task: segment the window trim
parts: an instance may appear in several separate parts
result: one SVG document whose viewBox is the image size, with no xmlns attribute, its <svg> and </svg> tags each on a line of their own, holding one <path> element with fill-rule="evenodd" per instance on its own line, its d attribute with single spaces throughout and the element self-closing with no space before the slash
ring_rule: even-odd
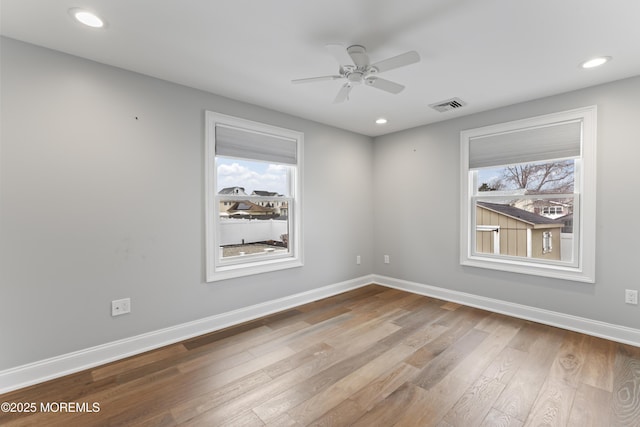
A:
<svg viewBox="0 0 640 427">
<path fill-rule="evenodd" d="M 302 185 L 303 133 L 262 123 L 209 111 L 205 111 L 205 240 L 206 282 L 211 282 L 303 266 L 302 223 Z M 290 234 L 289 236 L 290 256 L 268 256 L 257 259 L 248 256 L 246 262 L 218 262 L 219 245 L 216 237 L 219 233 L 219 221 L 216 221 L 219 207 L 216 195 L 217 183 L 216 154 L 216 129 L 218 125 L 234 127 L 252 132 L 262 133 L 288 139 L 295 140 L 297 154 L 295 168 L 295 172 L 291 174 L 291 195 L 292 203 L 288 208 Z M 243 200 L 254 196 L 243 196 Z"/>
<path fill-rule="evenodd" d="M 460 135 L 460 175 L 461 179 L 460 208 L 460 265 L 475 267 L 591 283 L 595 283 L 596 197 L 596 147 L 597 125 L 597 106 L 591 106 L 462 131 Z M 512 257 L 496 256 L 492 254 L 488 256 L 475 254 L 473 245 L 475 241 L 471 234 L 475 229 L 471 224 L 476 212 L 470 208 L 474 205 L 473 178 L 469 171 L 469 144 L 471 139 L 501 133 L 517 131 L 572 120 L 581 120 L 583 124 L 582 131 L 580 165 L 575 172 L 576 187 L 575 194 L 578 202 L 573 215 L 579 215 L 578 230 L 573 229 L 578 253 L 574 265 L 562 265 L 550 262 L 543 262 Z"/>
</svg>

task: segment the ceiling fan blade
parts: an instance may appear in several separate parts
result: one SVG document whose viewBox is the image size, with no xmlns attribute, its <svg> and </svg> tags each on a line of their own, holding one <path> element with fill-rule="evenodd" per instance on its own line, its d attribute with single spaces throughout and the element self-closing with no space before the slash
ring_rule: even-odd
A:
<svg viewBox="0 0 640 427">
<path fill-rule="evenodd" d="M 380 61 L 372 65 L 378 72 L 382 72 L 394 69 L 415 63 L 419 62 L 420 58 L 419 54 L 415 51 L 410 51 L 385 60 Z"/>
<path fill-rule="evenodd" d="M 352 88 L 352 85 L 348 83 L 345 83 L 340 90 L 337 95 L 334 101 L 334 103 L 341 103 L 347 100 L 350 92 Z"/>
<path fill-rule="evenodd" d="M 304 83 L 308 83 L 320 81 L 334 80 L 343 78 L 343 76 L 337 75 L 333 75 L 329 76 L 324 76 L 308 78 L 298 79 L 292 80 L 291 82 L 295 84 Z"/>
<path fill-rule="evenodd" d="M 339 44 L 327 44 L 326 47 L 329 52 L 336 60 L 340 66 L 355 66 L 354 62 L 347 52 L 344 46 Z"/>
<path fill-rule="evenodd" d="M 364 47 L 360 45 L 352 45 L 346 49 L 347 53 L 351 57 L 352 61 L 356 66 L 358 68 L 363 69 L 369 66 L 370 62 L 369 58 Z"/>
<path fill-rule="evenodd" d="M 384 79 L 376 77 L 368 77 L 365 81 L 367 85 L 372 86 L 376 88 L 390 93 L 397 94 L 401 92 L 405 87 L 397 83 Z"/>
</svg>

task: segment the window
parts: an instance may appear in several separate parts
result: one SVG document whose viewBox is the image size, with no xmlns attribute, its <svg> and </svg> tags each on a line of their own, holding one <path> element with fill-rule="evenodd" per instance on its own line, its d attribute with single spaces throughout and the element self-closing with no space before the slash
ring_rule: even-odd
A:
<svg viewBox="0 0 640 427">
<path fill-rule="evenodd" d="M 470 266 L 589 282 L 595 281 L 595 174 L 596 106 L 469 130 L 461 132 L 461 264 Z"/>
<path fill-rule="evenodd" d="M 542 236 L 543 242 L 542 241 L 543 249 L 543 254 L 551 253 L 552 249 L 552 233 L 548 231 L 544 232 L 543 232 Z"/>
<path fill-rule="evenodd" d="M 207 282 L 295 267 L 302 265 L 301 206 L 301 165 L 303 133 L 207 111 L 206 116 L 206 222 L 206 258 Z"/>
<path fill-rule="evenodd" d="M 563 207 L 561 206 L 545 206 L 544 208 L 543 206 L 542 214 L 545 215 L 562 215 L 563 213 Z"/>
</svg>

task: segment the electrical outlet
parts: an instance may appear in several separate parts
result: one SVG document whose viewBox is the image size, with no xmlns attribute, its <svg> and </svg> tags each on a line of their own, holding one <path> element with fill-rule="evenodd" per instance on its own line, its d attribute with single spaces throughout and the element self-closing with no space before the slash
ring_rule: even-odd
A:
<svg viewBox="0 0 640 427">
<path fill-rule="evenodd" d="M 131 302 L 129 297 L 124 299 L 116 300 L 112 301 L 111 305 L 112 311 L 111 309 L 112 316 L 116 316 L 128 313 L 130 313 L 131 309 Z"/>
<path fill-rule="evenodd" d="M 390 263 L 390 259 L 389 255 L 384 255 L 384 262 L 385 264 L 389 264 Z"/>
<path fill-rule="evenodd" d="M 362 256 L 358 255 L 356 257 L 356 264 L 359 265 L 361 264 L 361 257 Z"/>
<path fill-rule="evenodd" d="M 639 291 L 635 290 L 626 289 L 625 292 L 625 303 L 630 304 L 637 305 L 638 303 L 638 292 Z"/>
</svg>

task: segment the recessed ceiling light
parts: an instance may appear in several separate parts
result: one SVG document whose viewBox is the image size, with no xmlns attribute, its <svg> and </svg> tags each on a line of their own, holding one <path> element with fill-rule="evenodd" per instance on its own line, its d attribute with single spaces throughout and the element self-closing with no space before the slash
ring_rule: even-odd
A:
<svg viewBox="0 0 640 427">
<path fill-rule="evenodd" d="M 68 11 L 72 17 L 79 22 L 87 26 L 94 28 L 103 28 L 105 25 L 105 21 L 93 13 L 82 9 L 77 8 L 73 8 Z"/>
<path fill-rule="evenodd" d="M 380 125 L 385 124 L 387 123 L 387 119 L 385 118 L 378 118 L 375 122 L 375 123 Z"/>
<path fill-rule="evenodd" d="M 592 68 L 597 67 L 606 63 L 607 62 L 609 62 L 612 58 L 608 56 L 602 56 L 604 57 L 599 57 L 593 58 L 582 63 L 582 67 L 586 69 L 588 68 Z"/>
</svg>

